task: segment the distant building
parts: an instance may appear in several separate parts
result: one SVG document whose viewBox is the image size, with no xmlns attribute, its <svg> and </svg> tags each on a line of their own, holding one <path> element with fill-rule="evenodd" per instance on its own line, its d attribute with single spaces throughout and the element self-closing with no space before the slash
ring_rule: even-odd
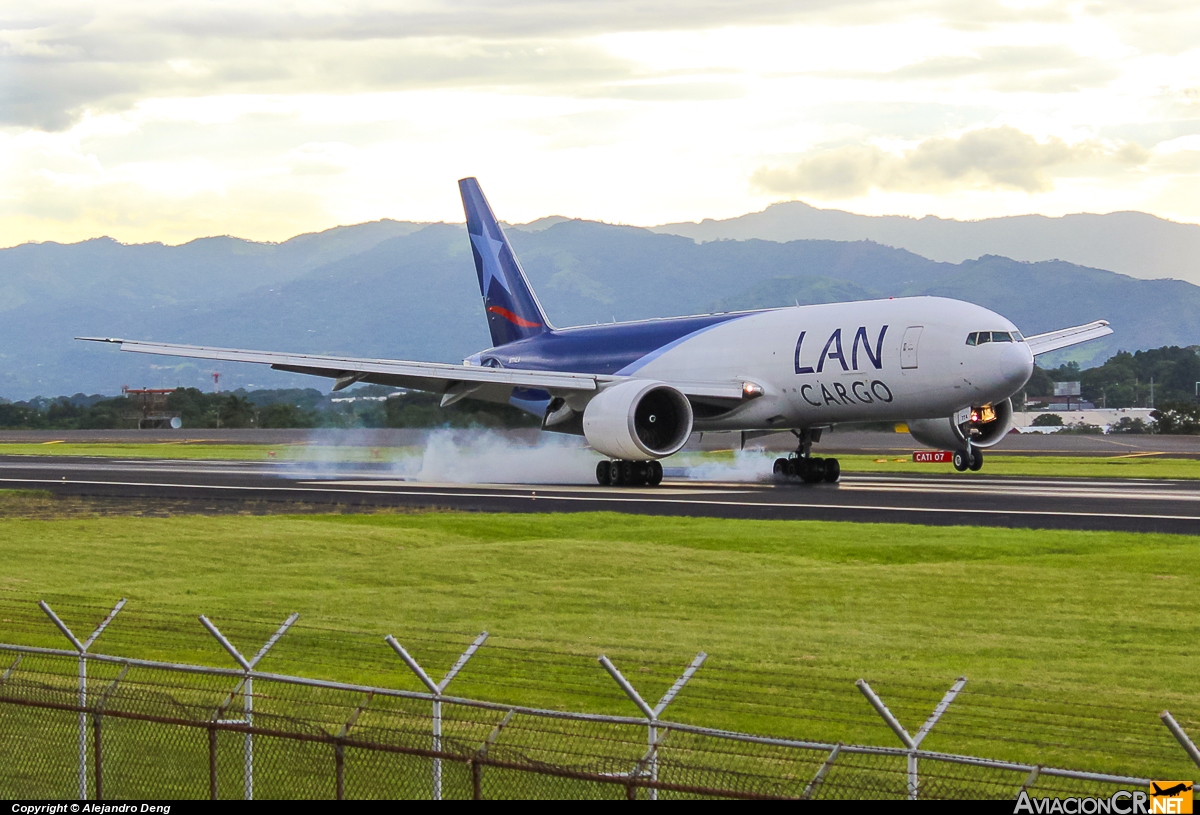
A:
<svg viewBox="0 0 1200 815">
<path fill-rule="evenodd" d="M 1062 396 L 1027 396 L 1024 402 L 1025 410 L 1050 411 L 1095 410 L 1094 403 L 1077 399 L 1070 399 L 1064 400 Z"/>
<path fill-rule="evenodd" d="M 1056 413 L 1060 415 L 1065 426 L 1082 424 L 1098 426 L 1106 432 L 1123 418 L 1141 419 L 1148 424 L 1153 424 L 1154 420 L 1150 414 L 1154 411 L 1150 408 L 1122 408 L 1096 409 L 1085 403 L 1088 407 L 1079 410 L 1078 403 L 1073 403 L 1074 407 L 1070 410 L 1060 407 L 1045 411 L 1014 412 L 1013 417 L 1014 427 L 1020 432 L 1052 433 L 1062 429 L 1057 426 L 1033 427 L 1032 423 L 1035 418 L 1046 413 Z"/>
<path fill-rule="evenodd" d="M 129 400 L 135 409 L 124 414 L 123 418 L 132 421 L 136 420 L 138 429 L 178 429 L 182 427 L 181 413 L 167 410 L 168 396 L 177 389 L 133 389 L 123 385 L 122 392 Z"/>
</svg>

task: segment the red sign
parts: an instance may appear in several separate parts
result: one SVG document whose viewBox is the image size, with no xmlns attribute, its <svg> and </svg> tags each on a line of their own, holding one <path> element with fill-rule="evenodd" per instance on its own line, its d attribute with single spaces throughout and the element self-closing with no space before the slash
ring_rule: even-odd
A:
<svg viewBox="0 0 1200 815">
<path fill-rule="evenodd" d="M 953 461 L 953 453 L 950 451 L 918 451 L 913 453 L 913 461 L 917 463 L 949 463 Z"/>
</svg>

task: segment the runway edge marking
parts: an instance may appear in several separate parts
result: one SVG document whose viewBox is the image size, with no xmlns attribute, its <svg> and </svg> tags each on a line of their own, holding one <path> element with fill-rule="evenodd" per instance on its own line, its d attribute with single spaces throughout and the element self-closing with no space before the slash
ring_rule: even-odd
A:
<svg viewBox="0 0 1200 815">
<path fill-rule="evenodd" d="M 1040 510 L 920 507 L 841 504 L 741 502 L 705 500 L 636 498 L 547 495 L 518 496 L 488 493 L 382 490 L 313 489 L 293 487 L 171 484 L 144 482 L 90 481 L 70 481 L 47 479 L 14 479 L 2 478 L 0 483 L 109 486 L 202 489 L 233 491 L 279 491 L 303 493 L 322 493 L 442 497 L 449 498 L 526 498 L 530 500 L 590 502 L 645 503 L 803 509 L 848 510 L 979 515 L 1010 515 L 1044 517 L 1075 517 L 1191 521 L 1200 522 L 1200 516 L 1123 513 L 1083 512 L 1061 512 Z"/>
</svg>

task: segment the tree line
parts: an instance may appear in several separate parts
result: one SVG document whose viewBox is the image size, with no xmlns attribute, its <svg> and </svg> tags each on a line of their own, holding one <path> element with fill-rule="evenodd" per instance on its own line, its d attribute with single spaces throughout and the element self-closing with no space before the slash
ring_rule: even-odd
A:
<svg viewBox="0 0 1200 815">
<path fill-rule="evenodd" d="M 1197 385 L 1200 381 L 1200 346 L 1166 346 L 1133 353 L 1120 351 L 1100 366 L 1083 369 L 1074 361 L 1052 369 L 1036 368 L 1024 391 L 1032 396 L 1052 395 L 1054 382 L 1080 381 L 1082 399 L 1107 408 L 1155 407 L 1171 403 L 1196 402 Z"/>
<path fill-rule="evenodd" d="M 1154 407 L 1151 417 L 1156 421 L 1148 424 L 1139 419 L 1122 418 L 1112 432 L 1200 435 L 1200 398 L 1196 395 L 1200 384 L 1200 346 L 1164 346 L 1159 348 L 1131 353 L 1120 351 L 1100 366 L 1083 370 L 1075 361 L 1050 369 L 1036 367 L 1020 398 L 1026 396 L 1052 396 L 1055 382 L 1080 381 L 1081 399 L 1104 408 Z M 1046 414 L 1041 424 L 1051 423 L 1053 414 Z"/>
<path fill-rule="evenodd" d="M 225 393 L 207 393 L 194 388 L 179 388 L 166 397 L 166 412 L 179 414 L 183 428 L 327 428 L 471 427 L 537 427 L 537 419 L 513 407 L 468 400 L 441 409 L 439 396 L 370 385 L 326 396 L 316 389 L 237 390 Z M 39 397 L 25 402 L 0 401 L 0 429 L 47 430 L 137 429 L 140 410 L 134 398 L 77 394 L 53 398 Z"/>
</svg>

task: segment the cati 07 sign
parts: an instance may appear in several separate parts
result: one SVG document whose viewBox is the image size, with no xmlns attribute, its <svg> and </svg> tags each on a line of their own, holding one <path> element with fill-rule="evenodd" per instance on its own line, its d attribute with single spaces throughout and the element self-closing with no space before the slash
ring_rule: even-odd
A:
<svg viewBox="0 0 1200 815">
<path fill-rule="evenodd" d="M 917 463 L 948 463 L 953 461 L 953 453 L 949 451 L 917 451 L 913 453 L 913 461 Z"/>
</svg>

